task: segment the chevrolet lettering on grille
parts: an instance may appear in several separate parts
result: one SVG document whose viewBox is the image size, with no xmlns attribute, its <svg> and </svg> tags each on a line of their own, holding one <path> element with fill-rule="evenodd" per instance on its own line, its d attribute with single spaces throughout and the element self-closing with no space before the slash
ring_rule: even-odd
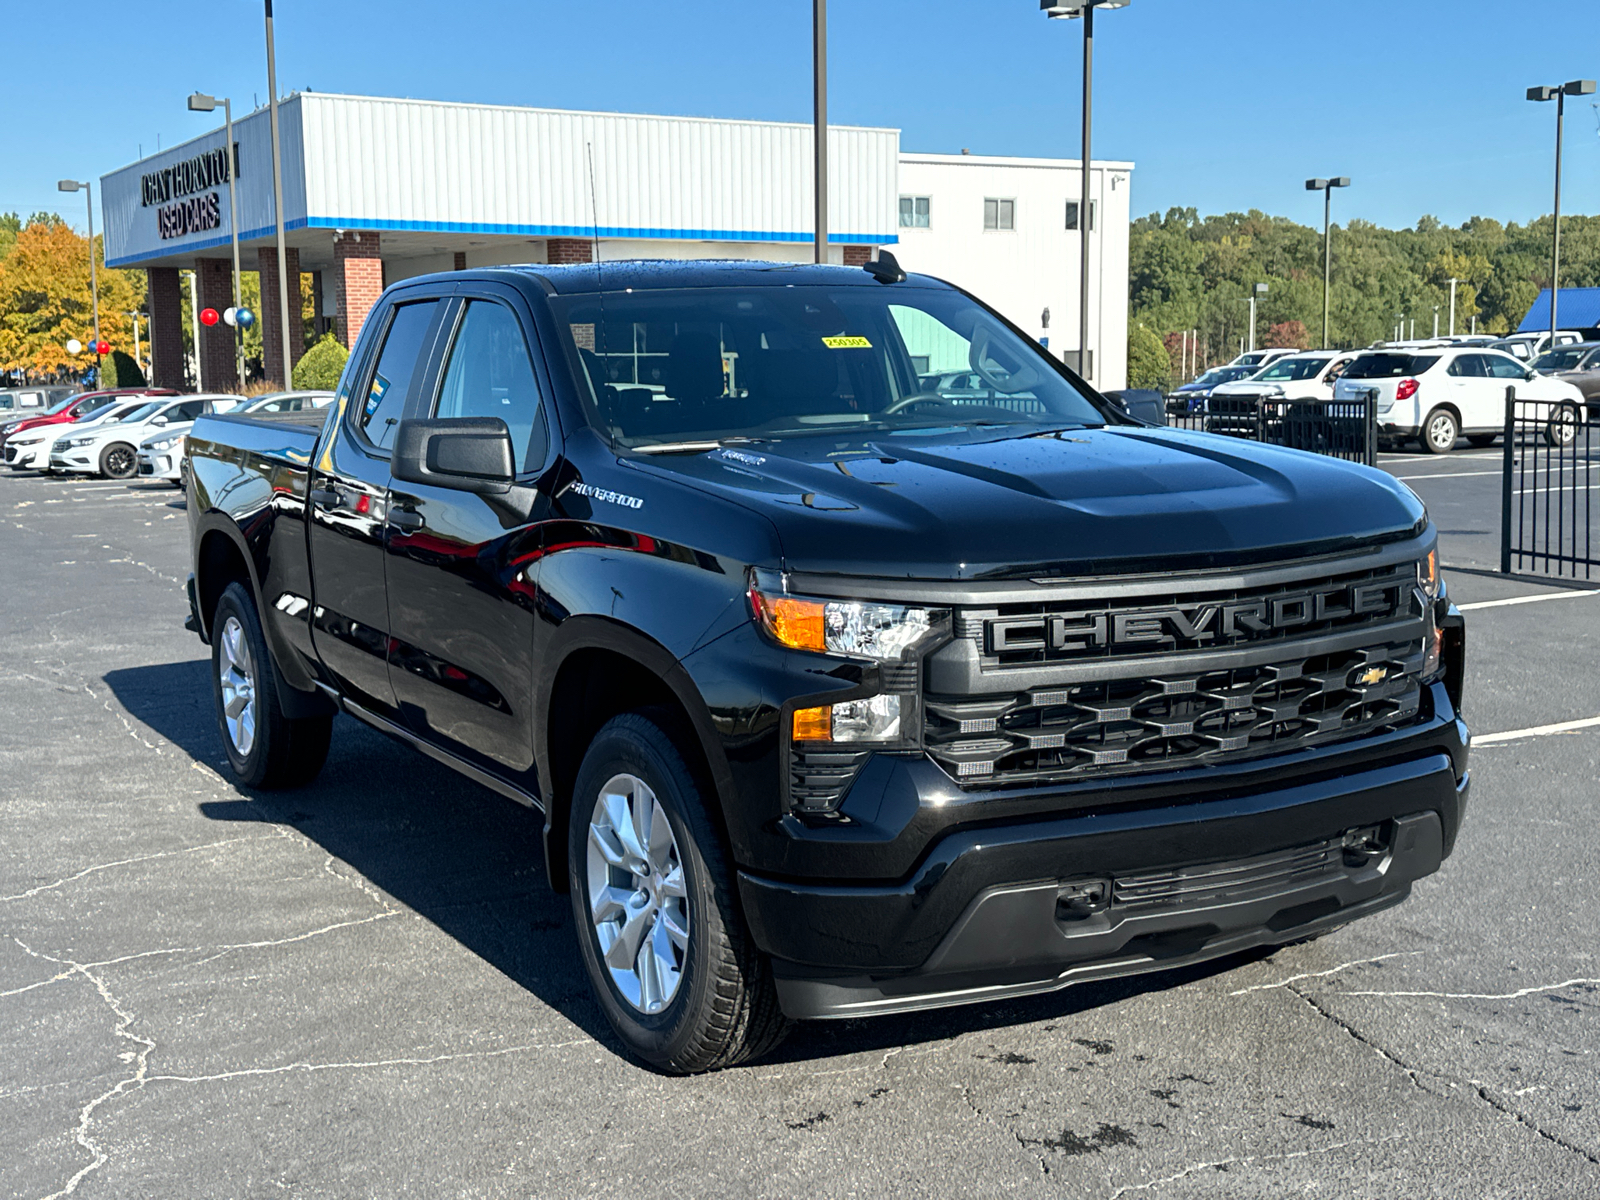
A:
<svg viewBox="0 0 1600 1200">
<path fill-rule="evenodd" d="M 1233 603 L 1214 603 L 1125 611 L 1117 610 L 995 618 L 986 621 L 985 646 L 989 655 L 1030 650 L 1070 654 L 1113 648 L 1195 648 L 1244 642 L 1323 622 L 1362 618 L 1380 620 L 1397 615 L 1407 600 L 1407 589 L 1398 581 L 1388 581 L 1305 590 Z"/>
</svg>

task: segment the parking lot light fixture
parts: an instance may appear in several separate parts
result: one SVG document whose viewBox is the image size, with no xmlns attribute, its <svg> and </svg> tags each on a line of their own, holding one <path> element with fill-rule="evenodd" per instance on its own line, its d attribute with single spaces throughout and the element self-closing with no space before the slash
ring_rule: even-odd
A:
<svg viewBox="0 0 1600 1200">
<path fill-rule="evenodd" d="M 1324 276 L 1322 348 L 1328 350 L 1330 343 L 1329 305 L 1331 274 L 1331 193 L 1334 188 L 1345 188 L 1351 185 L 1350 177 L 1341 177 L 1307 179 L 1305 186 L 1308 191 L 1323 191 L 1325 199 L 1324 230 Z"/>
<path fill-rule="evenodd" d="M 235 180 L 237 158 L 234 149 L 234 139 L 231 118 L 231 101 L 228 97 L 218 98 L 197 92 L 188 97 L 187 107 L 190 111 L 212 112 L 220 105 L 224 109 L 228 188 L 230 208 L 230 224 L 233 264 L 233 297 L 235 310 L 242 306 L 241 289 L 241 270 Z M 244 382 L 242 332 L 235 328 L 237 382 L 241 387 Z"/>
<path fill-rule="evenodd" d="M 1534 102 L 1546 102 L 1554 98 L 1557 106 L 1553 226 L 1552 265 L 1550 288 L 1550 346 L 1554 346 L 1558 323 L 1562 162 L 1565 97 L 1591 95 L 1596 92 L 1596 80 L 1573 80 L 1557 86 L 1540 86 L 1527 89 L 1526 98 Z"/>
<path fill-rule="evenodd" d="M 1248 350 L 1253 353 L 1256 349 L 1257 303 L 1259 296 L 1264 295 L 1269 291 L 1269 285 L 1265 283 L 1256 283 L 1247 298 L 1249 303 L 1249 321 Z"/>
<path fill-rule="evenodd" d="M 1092 378 L 1089 345 L 1091 333 L 1090 304 L 1092 293 L 1089 257 L 1092 198 L 1091 161 L 1093 37 L 1094 12 L 1096 8 L 1125 8 L 1132 0 L 1040 0 L 1040 9 L 1051 19 L 1083 19 L 1082 120 L 1081 156 L 1082 181 L 1078 223 L 1080 238 L 1080 325 L 1078 369 L 1086 381 Z"/>
<path fill-rule="evenodd" d="M 1461 281 L 1457 278 L 1453 277 L 1449 280 L 1450 290 L 1449 327 L 1449 335 L 1454 338 L 1456 319 L 1456 298 L 1457 286 Z"/>
<path fill-rule="evenodd" d="M 91 183 L 67 180 L 60 180 L 58 184 L 58 191 L 66 193 L 70 193 L 82 190 L 86 193 L 86 205 L 88 224 L 89 258 L 93 321 L 94 343 L 96 347 L 97 362 L 95 382 L 97 386 L 101 383 L 99 362 L 100 324 L 99 320 L 97 278 L 94 245 L 94 231 Z"/>
</svg>

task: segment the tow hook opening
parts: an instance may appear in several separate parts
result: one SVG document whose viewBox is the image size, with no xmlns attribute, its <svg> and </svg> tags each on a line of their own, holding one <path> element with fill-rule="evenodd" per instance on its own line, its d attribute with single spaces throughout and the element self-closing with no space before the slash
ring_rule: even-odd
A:
<svg viewBox="0 0 1600 1200">
<path fill-rule="evenodd" d="M 1111 894 L 1111 880 L 1102 878 L 1098 879 L 1073 881 L 1062 884 L 1059 889 L 1056 906 L 1056 915 L 1058 921 L 1078 921 L 1105 911 L 1109 907 Z"/>
<path fill-rule="evenodd" d="M 1343 858 L 1346 866 L 1353 869 L 1364 868 L 1388 853 L 1390 837 L 1385 823 L 1354 828 L 1344 832 L 1342 839 Z"/>
</svg>

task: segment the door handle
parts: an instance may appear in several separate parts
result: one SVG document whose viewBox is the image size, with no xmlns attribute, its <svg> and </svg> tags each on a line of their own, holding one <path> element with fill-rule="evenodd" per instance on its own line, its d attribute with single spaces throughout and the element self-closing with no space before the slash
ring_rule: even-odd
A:
<svg viewBox="0 0 1600 1200">
<path fill-rule="evenodd" d="M 309 494 L 312 504 L 323 510 L 330 510 L 338 506 L 340 502 L 340 496 L 337 490 L 326 488 L 312 488 Z"/>
<path fill-rule="evenodd" d="M 410 531 L 420 529 L 425 525 L 425 520 L 422 514 L 409 509 L 399 508 L 391 508 L 388 514 L 389 522 L 398 528 Z"/>
</svg>

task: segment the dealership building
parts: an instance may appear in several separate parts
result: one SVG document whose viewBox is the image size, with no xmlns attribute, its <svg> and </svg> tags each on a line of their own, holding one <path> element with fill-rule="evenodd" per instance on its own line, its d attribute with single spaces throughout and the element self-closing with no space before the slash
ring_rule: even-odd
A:
<svg viewBox="0 0 1600 1200">
<path fill-rule="evenodd" d="M 317 327 L 352 345 L 384 286 L 419 274 L 516 263 L 582 263 L 632 258 L 732 258 L 808 262 L 812 259 L 812 127 L 802 124 L 578 112 L 301 92 L 279 103 L 283 197 L 291 312 L 299 311 L 301 275 L 309 274 Z M 829 128 L 829 259 L 845 265 L 863 263 L 888 246 L 908 270 L 931 273 L 974 292 L 1056 353 L 1078 363 L 1080 226 L 1087 222 L 1093 297 L 1087 367 L 1097 387 L 1112 390 L 1126 382 L 1130 162 L 1094 162 L 1089 220 L 1080 221 L 1081 169 L 1073 160 L 903 153 L 897 129 Z M 181 313 L 186 304 L 223 310 L 233 302 L 228 172 L 235 174 L 242 271 L 260 271 L 265 362 L 273 375 L 282 361 L 269 113 L 261 108 L 235 122 L 232 165 L 221 128 L 102 177 L 106 265 L 149 271 L 152 382 L 181 387 L 186 383 Z M 230 390 L 235 379 L 232 329 L 198 327 L 198 383 L 204 390 Z M 287 330 L 292 361 L 305 349 L 301 321 Z"/>
</svg>

